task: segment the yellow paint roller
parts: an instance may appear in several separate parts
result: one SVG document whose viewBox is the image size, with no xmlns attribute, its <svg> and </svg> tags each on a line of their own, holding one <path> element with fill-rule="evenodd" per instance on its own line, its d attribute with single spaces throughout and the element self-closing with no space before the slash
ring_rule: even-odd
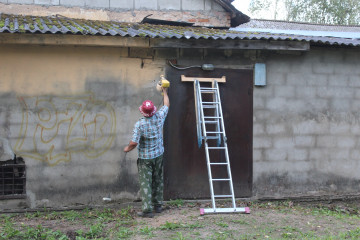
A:
<svg viewBox="0 0 360 240">
<path fill-rule="evenodd" d="M 165 78 L 163 74 L 162 76 L 161 74 L 160 79 L 156 87 L 156 89 L 160 92 L 162 92 L 162 88 L 169 88 L 170 86 L 170 82 L 166 79 Z"/>
</svg>

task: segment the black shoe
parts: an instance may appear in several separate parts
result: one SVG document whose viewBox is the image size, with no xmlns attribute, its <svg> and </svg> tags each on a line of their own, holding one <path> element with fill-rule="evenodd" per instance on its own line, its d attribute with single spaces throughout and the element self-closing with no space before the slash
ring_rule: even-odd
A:
<svg viewBox="0 0 360 240">
<path fill-rule="evenodd" d="M 155 212 L 157 213 L 161 213 L 163 210 L 161 206 L 157 206 L 156 208 L 155 206 Z"/>
<path fill-rule="evenodd" d="M 139 212 L 136 214 L 140 217 L 147 218 L 153 218 L 154 216 L 155 215 L 151 212 Z"/>
</svg>

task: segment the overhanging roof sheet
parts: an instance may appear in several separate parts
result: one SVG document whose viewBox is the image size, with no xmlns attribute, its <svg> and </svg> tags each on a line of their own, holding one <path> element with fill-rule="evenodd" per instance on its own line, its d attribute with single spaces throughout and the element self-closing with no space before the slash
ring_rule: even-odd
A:
<svg viewBox="0 0 360 240">
<path fill-rule="evenodd" d="M 203 39 L 216 40 L 221 39 L 226 40 L 230 39 L 247 40 L 276 40 L 303 41 L 329 45 L 337 45 L 360 46 L 360 40 L 337 37 L 317 37 L 292 34 L 288 34 L 259 32 L 251 30 L 235 31 L 208 28 L 204 27 L 186 27 L 158 25 L 131 23 L 126 23 L 111 21 L 103 21 L 76 19 L 67 18 L 59 15 L 45 17 L 31 16 L 9 15 L 0 13 L 0 33 L 29 34 L 27 33 L 48 34 L 68 34 L 87 35 L 110 36 L 135 37 L 163 38 L 172 39 Z"/>
</svg>

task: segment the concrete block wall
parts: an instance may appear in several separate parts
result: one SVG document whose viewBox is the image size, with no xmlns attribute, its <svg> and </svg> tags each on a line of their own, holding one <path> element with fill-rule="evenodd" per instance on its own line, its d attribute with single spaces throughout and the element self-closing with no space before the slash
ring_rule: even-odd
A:
<svg viewBox="0 0 360 240">
<path fill-rule="evenodd" d="M 360 53 L 358 49 L 325 48 L 313 49 L 300 55 L 271 55 L 266 59 L 267 71 L 267 87 L 254 87 L 254 137 L 253 141 L 254 165 L 254 195 L 261 197 L 281 197 L 301 195 L 348 194 L 357 194 L 360 186 L 360 157 L 359 153 L 360 141 L 360 107 L 359 103 L 360 91 Z"/>
<path fill-rule="evenodd" d="M 153 18 L 165 20 L 191 22 L 199 26 L 205 26 L 230 27 L 230 18 L 229 13 L 224 10 L 219 4 L 212 0 L 173 0 L 169 1 L 159 0 L 79 0 L 0 0 L 0 8 L 2 13 L 30 15 L 30 13 L 40 16 L 45 16 L 58 14 L 72 18 L 81 18 L 97 20 L 112 20 L 126 22 L 141 22 L 143 18 L 149 15 Z"/>
<path fill-rule="evenodd" d="M 123 148 L 130 140 L 134 124 L 141 115 L 137 108 L 145 98 L 152 99 L 157 105 L 161 103 L 162 97 L 155 89 L 155 84 L 164 72 L 165 61 L 130 57 L 130 49 L 115 48 L 48 46 L 0 46 L 1 55 L 0 60 L 2 75 L 0 94 L 0 136 L 8 140 L 16 154 L 24 158 L 27 173 L 26 192 L 28 207 L 50 207 L 73 206 L 77 204 L 102 204 L 102 198 L 110 194 L 113 200 L 122 201 L 126 199 L 135 200 L 138 196 L 138 180 L 136 162 L 138 152 L 134 151 L 125 156 Z M 0 160 L 11 159 L 3 153 L 2 144 L 0 144 Z M 0 210 L 10 205 L 1 204 Z"/>
</svg>

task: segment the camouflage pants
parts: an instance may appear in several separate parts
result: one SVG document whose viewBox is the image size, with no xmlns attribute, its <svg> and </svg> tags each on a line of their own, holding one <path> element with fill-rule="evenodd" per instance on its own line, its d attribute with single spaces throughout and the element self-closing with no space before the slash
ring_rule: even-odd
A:
<svg viewBox="0 0 360 240">
<path fill-rule="evenodd" d="M 163 155 L 158 157 L 153 159 L 138 159 L 137 164 L 139 176 L 140 188 L 140 193 L 142 201 L 142 212 L 152 212 L 154 206 L 161 206 L 163 203 Z"/>
</svg>

